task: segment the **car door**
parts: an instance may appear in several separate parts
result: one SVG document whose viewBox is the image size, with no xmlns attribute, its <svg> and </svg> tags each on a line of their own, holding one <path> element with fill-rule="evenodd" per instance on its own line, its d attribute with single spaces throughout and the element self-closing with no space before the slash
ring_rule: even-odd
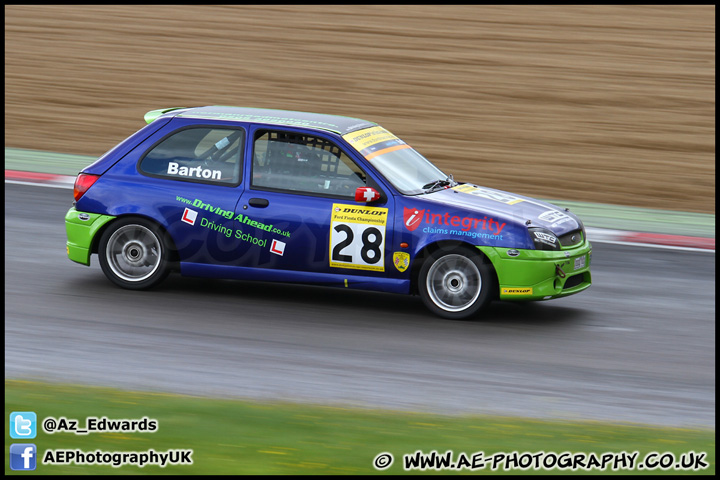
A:
<svg viewBox="0 0 720 480">
<path fill-rule="evenodd" d="M 365 171 L 328 135 L 296 129 L 257 128 L 252 131 L 252 164 L 248 163 L 248 187 L 241 196 L 236 213 L 235 231 L 239 233 L 243 246 L 238 245 L 238 251 L 243 252 L 239 265 L 300 272 L 326 274 L 384 276 L 391 246 L 393 208 L 392 198 L 383 194 L 381 199 L 371 204 L 355 201 L 356 189 L 370 184 L 380 189 L 376 181 Z"/>
</svg>

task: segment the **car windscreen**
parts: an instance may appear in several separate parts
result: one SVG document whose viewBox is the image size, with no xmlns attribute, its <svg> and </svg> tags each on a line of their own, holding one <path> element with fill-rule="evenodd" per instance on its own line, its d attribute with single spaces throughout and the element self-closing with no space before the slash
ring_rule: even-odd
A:
<svg viewBox="0 0 720 480">
<path fill-rule="evenodd" d="M 430 184 L 447 179 L 447 175 L 410 146 L 383 128 L 375 126 L 344 135 L 343 138 L 376 168 L 397 190 L 406 195 L 412 195 L 424 193 Z"/>
</svg>

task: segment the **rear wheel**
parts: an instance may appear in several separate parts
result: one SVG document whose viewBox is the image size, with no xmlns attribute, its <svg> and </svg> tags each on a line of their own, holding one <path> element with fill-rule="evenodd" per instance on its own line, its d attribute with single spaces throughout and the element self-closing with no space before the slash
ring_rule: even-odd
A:
<svg viewBox="0 0 720 480">
<path fill-rule="evenodd" d="M 482 258 L 479 254 L 468 249 L 459 248 L 451 250 L 439 250 L 428 257 L 423 264 L 419 276 L 419 289 L 420 295 L 426 307 L 441 317 L 451 319 L 467 319 L 476 313 L 490 301 L 493 284 L 493 278 L 490 265 L 482 262 Z"/>
<path fill-rule="evenodd" d="M 121 287 L 128 289 L 139 290 L 153 287 L 165 279 L 169 272 L 169 250 L 164 239 L 164 234 L 158 226 L 146 220 L 137 218 L 128 218 L 113 222 L 105 231 L 101 237 L 98 251 L 100 264 L 104 273 L 112 282 Z"/>
</svg>

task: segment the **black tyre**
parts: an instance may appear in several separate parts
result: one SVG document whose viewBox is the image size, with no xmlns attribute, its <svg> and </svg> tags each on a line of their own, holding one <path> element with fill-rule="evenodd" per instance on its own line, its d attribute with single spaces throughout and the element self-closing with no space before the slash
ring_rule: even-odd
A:
<svg viewBox="0 0 720 480">
<path fill-rule="evenodd" d="M 494 286 L 494 276 L 490 265 L 482 262 L 480 254 L 464 248 L 458 248 L 450 250 L 439 250 L 430 255 L 424 262 L 420 271 L 418 283 L 419 293 L 426 307 L 434 313 L 444 318 L 453 319 L 467 319 L 475 314 L 491 300 Z"/>
<path fill-rule="evenodd" d="M 169 275 L 169 249 L 163 232 L 158 226 L 151 222 L 140 218 L 117 219 L 105 230 L 101 237 L 98 252 L 101 268 L 110 281 L 123 288 L 135 290 L 148 289 L 158 284 Z"/>
</svg>

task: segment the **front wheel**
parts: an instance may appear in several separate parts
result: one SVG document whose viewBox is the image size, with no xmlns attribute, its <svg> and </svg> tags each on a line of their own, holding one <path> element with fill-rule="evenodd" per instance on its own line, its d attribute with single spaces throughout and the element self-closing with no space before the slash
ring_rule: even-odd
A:
<svg viewBox="0 0 720 480">
<path fill-rule="evenodd" d="M 426 307 L 439 316 L 450 319 L 467 319 L 476 313 L 490 301 L 493 284 L 493 277 L 490 264 L 483 263 L 479 254 L 465 249 L 455 249 L 447 252 L 441 249 L 428 257 L 421 267 L 419 278 L 419 289 L 420 295 Z"/>
<path fill-rule="evenodd" d="M 98 253 L 101 267 L 105 275 L 114 283 L 123 288 L 137 290 L 150 288 L 161 282 L 169 274 L 169 251 L 164 240 L 163 232 L 154 224 L 146 220 L 137 218 L 120 219 L 110 225 L 101 236 Z"/>
</svg>

